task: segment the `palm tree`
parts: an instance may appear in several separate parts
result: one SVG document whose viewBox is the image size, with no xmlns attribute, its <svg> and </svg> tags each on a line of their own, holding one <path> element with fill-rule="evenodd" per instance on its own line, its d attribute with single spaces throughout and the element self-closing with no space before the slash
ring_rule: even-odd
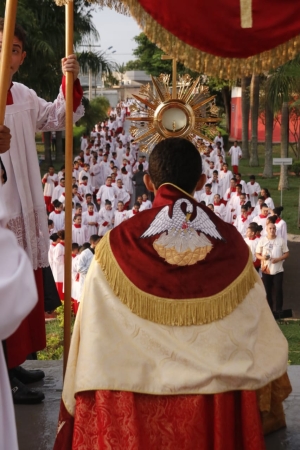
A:
<svg viewBox="0 0 300 450">
<path fill-rule="evenodd" d="M 263 177 L 270 178 L 273 176 L 273 166 L 272 162 L 273 148 L 273 138 L 274 116 L 274 111 L 272 103 L 271 104 L 268 97 L 268 93 L 265 93 L 265 151 L 265 162 L 264 166 Z"/>
<path fill-rule="evenodd" d="M 241 80 L 241 90 L 242 94 L 241 98 L 242 106 L 242 148 L 243 158 L 248 159 L 250 158 L 249 149 L 249 120 L 250 104 L 249 85 L 250 87 L 251 77 L 243 77 Z"/>
<path fill-rule="evenodd" d="M 259 75 L 253 74 L 252 77 L 250 87 L 250 104 L 251 126 L 251 137 L 250 154 L 249 167 L 256 167 L 259 165 L 258 156 L 258 128 L 259 106 L 259 94 L 260 80 Z"/>
<path fill-rule="evenodd" d="M 100 73 L 102 83 L 102 76 L 111 76 L 115 66 L 115 63 L 111 60 L 107 58 L 106 51 L 98 52 L 94 52 L 90 51 L 85 51 L 77 54 L 77 57 L 82 73 L 85 74 L 89 73 L 90 77 L 89 84 L 89 100 L 91 100 L 91 84 L 92 86 L 91 77 L 92 75 L 96 76 Z"/>
<path fill-rule="evenodd" d="M 120 74 L 120 85 L 124 84 L 123 83 L 123 76 L 125 73 L 127 69 L 125 68 L 127 67 L 125 63 L 118 64 L 118 62 L 115 66 L 115 68 L 116 72 Z"/>
<path fill-rule="evenodd" d="M 300 77 L 299 73 L 300 69 L 300 55 L 296 58 L 281 66 L 271 73 L 267 80 L 267 93 L 268 101 L 275 112 L 281 111 L 281 158 L 285 158 L 288 156 L 289 136 L 289 101 L 292 93 L 299 92 L 300 82 Z M 278 190 L 288 189 L 288 170 L 287 166 L 281 166 Z"/>
<path fill-rule="evenodd" d="M 19 72 L 14 79 L 25 84 L 36 91 L 39 96 L 49 101 L 53 101 L 57 95 L 62 76 L 61 67 L 61 59 L 65 53 L 65 13 L 64 8 L 58 7 L 53 0 L 19 0 L 18 4 L 17 21 L 27 32 L 27 38 L 26 47 L 27 57 Z M 75 43 L 83 40 L 88 37 L 98 39 L 99 35 L 92 22 L 92 7 L 87 4 L 84 0 L 74 0 L 74 26 L 75 30 L 74 37 Z M 45 155 L 48 162 L 51 160 L 51 151 L 49 150 L 50 136 L 45 133 Z M 63 158 L 62 152 L 59 151 L 59 145 L 57 145 L 57 149 L 56 160 Z M 0 3 L 0 14 L 3 18 L 4 12 L 4 2 Z M 57 135 L 60 137 L 61 133 Z"/>
</svg>

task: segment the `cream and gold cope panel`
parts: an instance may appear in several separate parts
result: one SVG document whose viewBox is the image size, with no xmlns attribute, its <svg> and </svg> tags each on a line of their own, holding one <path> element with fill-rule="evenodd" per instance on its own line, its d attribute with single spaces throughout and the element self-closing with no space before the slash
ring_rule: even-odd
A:
<svg viewBox="0 0 300 450">
<path fill-rule="evenodd" d="M 287 369 L 288 344 L 276 323 L 265 298 L 264 288 L 258 274 L 256 284 L 237 308 L 225 318 L 206 325 L 177 327 L 160 325 L 141 318 L 131 312 L 116 296 L 110 287 L 98 263 L 93 259 L 86 281 L 82 301 L 75 324 L 64 385 L 63 398 L 67 410 L 73 415 L 75 406 L 74 396 L 76 392 L 90 390 L 119 390 L 143 393 L 168 395 L 175 394 L 203 394 L 218 393 L 233 390 L 255 390 L 280 377 Z"/>
</svg>

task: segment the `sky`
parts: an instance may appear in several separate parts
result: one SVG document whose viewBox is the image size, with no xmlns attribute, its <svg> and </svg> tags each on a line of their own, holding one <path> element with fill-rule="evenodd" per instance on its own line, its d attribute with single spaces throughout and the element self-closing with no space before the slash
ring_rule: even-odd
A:
<svg viewBox="0 0 300 450">
<path fill-rule="evenodd" d="M 95 51 L 102 51 L 107 49 L 108 47 L 113 46 L 113 48 L 106 53 L 110 54 L 113 50 L 117 51 L 109 58 L 120 64 L 125 63 L 131 59 L 135 59 L 132 53 L 133 49 L 136 47 L 136 43 L 133 41 L 133 37 L 139 34 L 141 30 L 133 18 L 118 13 L 108 8 L 103 8 L 102 11 L 99 7 L 93 14 L 93 22 L 97 29 L 100 35 L 100 41 L 96 44 L 101 44 L 101 48 L 95 48 Z"/>
</svg>

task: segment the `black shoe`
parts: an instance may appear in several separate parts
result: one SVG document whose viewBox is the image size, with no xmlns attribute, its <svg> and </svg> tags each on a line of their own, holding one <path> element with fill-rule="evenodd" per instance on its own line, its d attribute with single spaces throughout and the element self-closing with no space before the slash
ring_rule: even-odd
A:
<svg viewBox="0 0 300 450">
<path fill-rule="evenodd" d="M 45 377 L 45 373 L 41 370 L 27 370 L 20 366 L 17 366 L 17 367 L 13 369 L 13 377 L 18 379 L 21 383 L 26 384 L 28 384 L 36 382 L 41 380 Z"/>
<path fill-rule="evenodd" d="M 35 390 L 27 388 L 25 385 L 20 382 L 17 378 L 14 378 L 10 380 L 10 382 L 12 391 L 13 401 L 14 404 L 36 404 L 41 403 L 44 399 L 45 398 L 44 394 L 40 391 Z"/>
</svg>

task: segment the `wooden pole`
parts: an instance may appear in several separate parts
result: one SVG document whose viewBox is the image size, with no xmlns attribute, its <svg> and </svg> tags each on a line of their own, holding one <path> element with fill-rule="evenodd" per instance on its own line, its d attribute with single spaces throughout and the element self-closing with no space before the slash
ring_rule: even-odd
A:
<svg viewBox="0 0 300 450">
<path fill-rule="evenodd" d="M 10 75 L 10 69 L 12 50 L 14 34 L 16 18 L 17 6 L 17 0 L 7 0 L 6 3 L 4 22 L 4 27 L 2 39 L 2 46 L 0 62 L 0 125 L 4 124 L 7 95 L 7 92 L 9 87 Z"/>
<path fill-rule="evenodd" d="M 66 113 L 65 136 L 65 261 L 64 284 L 64 350 L 63 373 L 65 375 L 70 345 L 71 335 L 71 272 L 72 258 L 71 254 L 72 250 L 72 180 L 73 158 L 73 83 L 74 85 L 73 73 L 66 73 Z M 69 1 L 66 5 L 66 56 L 73 54 L 73 40 L 74 16 L 73 1 Z"/>
</svg>

